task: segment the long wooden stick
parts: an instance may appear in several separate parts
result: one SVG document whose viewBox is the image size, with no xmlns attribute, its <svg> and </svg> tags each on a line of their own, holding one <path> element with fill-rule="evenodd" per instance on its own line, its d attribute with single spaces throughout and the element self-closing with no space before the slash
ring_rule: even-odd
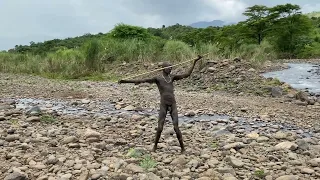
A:
<svg viewBox="0 0 320 180">
<path fill-rule="evenodd" d="M 127 80 L 128 79 L 137 77 L 143 75 L 154 72 L 165 69 L 169 67 L 173 67 L 189 62 L 195 60 L 195 59 L 196 58 L 192 59 L 179 63 L 174 65 L 161 68 L 160 68 L 150 71 L 136 75 L 127 77 L 128 78 L 124 78 L 123 80 Z M 207 56 L 209 53 L 205 54 L 201 57 Z"/>
</svg>

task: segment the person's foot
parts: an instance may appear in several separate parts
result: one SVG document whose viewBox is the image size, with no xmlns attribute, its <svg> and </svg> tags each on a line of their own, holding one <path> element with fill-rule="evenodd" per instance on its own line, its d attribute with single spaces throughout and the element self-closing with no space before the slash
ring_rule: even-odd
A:
<svg viewBox="0 0 320 180">
<path fill-rule="evenodd" d="M 153 147 L 152 152 L 156 152 L 157 147 Z"/>
</svg>

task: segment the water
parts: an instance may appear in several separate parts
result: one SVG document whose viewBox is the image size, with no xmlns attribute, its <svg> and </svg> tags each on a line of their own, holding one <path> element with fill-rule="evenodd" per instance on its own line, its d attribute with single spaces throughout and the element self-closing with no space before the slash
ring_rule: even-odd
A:
<svg viewBox="0 0 320 180">
<path fill-rule="evenodd" d="M 304 63 L 298 64 L 289 63 L 289 68 L 284 70 L 265 73 L 262 75 L 266 78 L 270 77 L 274 78 L 278 78 L 280 81 L 285 82 L 291 85 L 293 88 L 302 90 L 306 89 L 310 92 L 318 94 L 320 94 L 320 65 L 316 65 Z"/>
</svg>

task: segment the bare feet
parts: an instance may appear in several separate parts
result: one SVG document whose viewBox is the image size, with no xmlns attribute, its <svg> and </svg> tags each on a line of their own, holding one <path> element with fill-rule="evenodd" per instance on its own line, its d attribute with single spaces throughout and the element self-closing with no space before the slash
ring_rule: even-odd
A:
<svg viewBox="0 0 320 180">
<path fill-rule="evenodd" d="M 152 152 L 156 152 L 157 147 L 153 147 Z"/>
<path fill-rule="evenodd" d="M 184 154 L 185 153 L 185 149 L 183 149 L 185 148 L 181 149 L 181 154 Z"/>
</svg>

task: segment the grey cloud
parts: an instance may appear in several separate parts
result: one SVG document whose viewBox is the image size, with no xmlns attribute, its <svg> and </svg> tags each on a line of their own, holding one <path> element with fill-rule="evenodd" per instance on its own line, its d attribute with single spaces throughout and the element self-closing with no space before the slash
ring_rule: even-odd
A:
<svg viewBox="0 0 320 180">
<path fill-rule="evenodd" d="M 0 50 L 12 48 L 18 44 L 27 44 L 31 41 L 37 42 L 57 38 L 63 38 L 77 36 L 87 33 L 91 33 L 106 32 L 112 29 L 114 25 L 121 22 L 136 25 L 147 27 L 161 27 L 162 24 L 171 25 L 176 23 L 185 24 L 189 24 L 198 21 L 209 21 L 217 19 L 234 22 L 242 19 L 241 14 L 245 8 L 254 4 L 264 4 L 269 6 L 286 3 L 295 3 L 300 5 L 304 10 L 309 12 L 315 10 L 320 7 L 320 3 L 316 0 L 303 1 L 297 0 L 258 0 L 254 1 L 248 0 L 164 0 L 120 0 L 116 1 L 106 0 L 96 0 L 92 1 L 86 0 L 56 0 L 52 1 L 36 0 L 20 1 L 22 0 L 0 0 L 0 17 L 2 17 L 0 32 Z"/>
</svg>

